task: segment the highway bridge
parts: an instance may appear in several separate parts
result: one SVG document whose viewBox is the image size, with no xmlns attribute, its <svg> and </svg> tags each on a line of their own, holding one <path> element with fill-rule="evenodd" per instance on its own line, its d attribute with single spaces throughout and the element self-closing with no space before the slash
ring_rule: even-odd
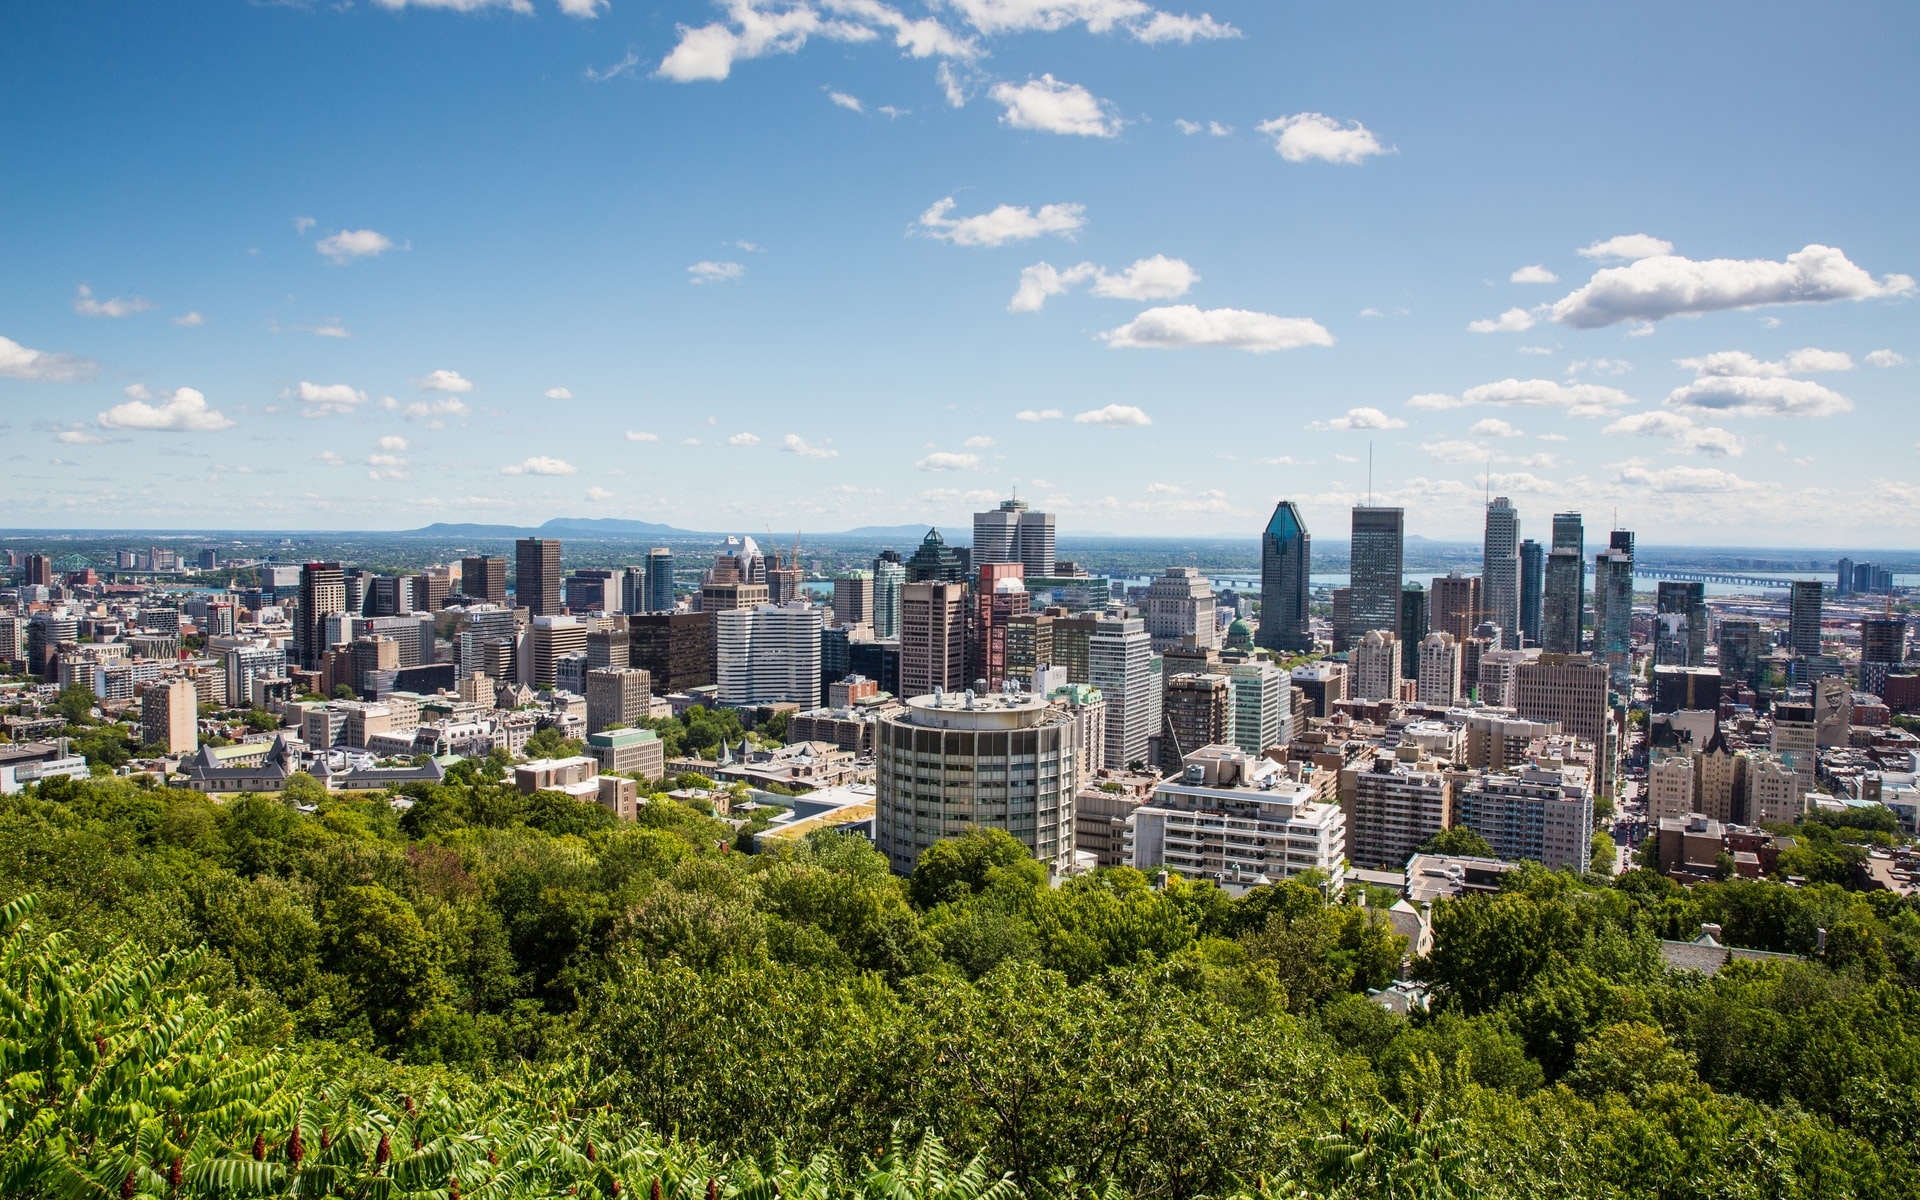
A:
<svg viewBox="0 0 1920 1200">
<path fill-rule="evenodd" d="M 1697 582 L 1770 590 L 1789 590 L 1794 579 L 1743 575 L 1710 571 L 1692 571 L 1659 569 L 1636 566 L 1634 572 L 1637 577 L 1658 580 Z"/>
</svg>

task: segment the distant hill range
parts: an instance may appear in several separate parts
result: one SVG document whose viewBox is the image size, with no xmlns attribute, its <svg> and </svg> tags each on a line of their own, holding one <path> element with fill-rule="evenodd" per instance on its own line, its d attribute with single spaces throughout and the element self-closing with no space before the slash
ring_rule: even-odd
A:
<svg viewBox="0 0 1920 1200">
<path fill-rule="evenodd" d="M 540 537 L 613 540 L 652 537 L 699 537 L 707 535 L 662 524 L 625 519 L 603 518 L 555 518 L 537 527 L 468 523 L 436 523 L 415 530 L 403 531 L 395 536 L 469 538 Z"/>
</svg>

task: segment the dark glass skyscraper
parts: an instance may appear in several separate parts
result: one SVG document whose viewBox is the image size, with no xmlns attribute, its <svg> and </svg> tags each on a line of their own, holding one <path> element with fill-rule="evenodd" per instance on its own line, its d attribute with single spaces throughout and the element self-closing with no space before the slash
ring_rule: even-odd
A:
<svg viewBox="0 0 1920 1200">
<path fill-rule="evenodd" d="M 646 564 L 645 581 L 644 612 L 671 612 L 674 607 L 674 556 L 671 550 L 663 547 L 657 547 L 650 550 Z"/>
<path fill-rule="evenodd" d="M 1262 575 L 1260 623 L 1254 640 L 1257 646 L 1287 653 L 1309 652 L 1314 648 L 1309 626 L 1310 536 L 1295 504 L 1290 501 L 1279 501 L 1262 535 Z"/>
<path fill-rule="evenodd" d="M 314 562 L 301 566 L 294 629 L 294 660 L 301 669 L 311 671 L 324 667 L 328 642 L 326 634 L 326 618 L 347 612 L 345 575 L 340 562 Z"/>
<path fill-rule="evenodd" d="M 966 582 L 966 568 L 952 549 L 947 546 L 937 529 L 929 529 L 921 545 L 908 560 L 906 566 L 906 582 Z"/>
<path fill-rule="evenodd" d="M 1554 513 L 1552 525 L 1552 545 L 1545 562 L 1540 642 L 1545 651 L 1553 653 L 1578 653 L 1581 647 L 1585 600 L 1585 581 L 1584 532 L 1581 514 L 1577 512 Z"/>
<path fill-rule="evenodd" d="M 1704 599 L 1704 582 L 1663 580 L 1657 583 L 1654 635 L 1655 664 L 1696 667 L 1704 665 L 1709 618 Z"/>
<path fill-rule="evenodd" d="M 1789 645 L 1794 655 L 1804 657 L 1817 657 L 1822 653 L 1821 636 L 1823 585 L 1819 580 L 1796 580 L 1791 583 L 1789 629 Z"/>
<path fill-rule="evenodd" d="M 526 538 L 516 541 L 516 605 L 527 608 L 533 616 L 560 614 L 561 608 L 560 542 L 553 539 Z"/>
<path fill-rule="evenodd" d="M 1418 583 L 1408 583 L 1402 589 L 1398 637 L 1401 646 L 1403 679 L 1417 679 L 1419 672 L 1419 646 L 1429 631 L 1429 614 L 1428 595 L 1426 589 Z"/>
<path fill-rule="evenodd" d="M 1634 536 L 1631 531 L 1615 530 L 1610 533 L 1609 548 L 1595 556 L 1595 634 L 1592 649 L 1594 658 L 1617 668 L 1629 666 L 1631 653 L 1631 615 L 1633 590 Z"/>
<path fill-rule="evenodd" d="M 1397 635 L 1403 582 L 1404 509 L 1398 508 L 1355 506 L 1352 511 L 1352 534 L 1350 550 L 1351 615 L 1348 636 L 1354 642 L 1367 631 L 1382 630 Z"/>
<path fill-rule="evenodd" d="M 1520 544 L 1520 628 L 1526 644 L 1536 646 L 1540 644 L 1543 619 L 1543 591 L 1545 556 L 1543 546 L 1531 539 L 1525 539 Z"/>
</svg>

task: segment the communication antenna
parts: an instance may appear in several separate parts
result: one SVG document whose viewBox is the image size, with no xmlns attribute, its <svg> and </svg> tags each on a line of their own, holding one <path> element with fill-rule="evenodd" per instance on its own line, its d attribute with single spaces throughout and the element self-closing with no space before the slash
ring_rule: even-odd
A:
<svg viewBox="0 0 1920 1200">
<path fill-rule="evenodd" d="M 1368 507 L 1372 507 L 1373 501 L 1372 493 L 1373 479 L 1373 443 L 1370 439 L 1368 446 L 1369 453 L 1368 460 L 1368 476 L 1367 503 Z"/>
</svg>

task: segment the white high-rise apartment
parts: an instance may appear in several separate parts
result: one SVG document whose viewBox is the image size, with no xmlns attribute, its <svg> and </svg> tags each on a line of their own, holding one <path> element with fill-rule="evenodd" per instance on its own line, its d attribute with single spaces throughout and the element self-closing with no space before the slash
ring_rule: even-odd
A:
<svg viewBox="0 0 1920 1200">
<path fill-rule="evenodd" d="M 1800 787 L 1800 778 L 1792 763 L 1768 752 L 1750 751 L 1746 753 L 1747 817 L 1749 823 L 1798 822 L 1806 813 L 1806 794 Z"/>
<path fill-rule="evenodd" d="M 1647 820 L 1652 823 L 1671 818 L 1683 818 L 1695 810 L 1695 780 L 1694 759 L 1689 745 L 1664 753 L 1655 752 L 1649 761 L 1647 787 Z"/>
<path fill-rule="evenodd" d="M 835 625 L 872 625 L 874 613 L 874 586 L 873 573 L 862 568 L 836 574 L 833 580 L 832 605 Z"/>
<path fill-rule="evenodd" d="M 1276 882 L 1313 870 L 1322 874 L 1333 888 L 1340 888 L 1346 876 L 1346 820 L 1339 805 L 1315 800 L 1313 787 L 1293 777 L 1285 766 L 1230 746 L 1207 746 L 1183 757 L 1183 770 L 1157 784 L 1150 800 L 1127 816 L 1123 844 L 1123 862 L 1144 871 L 1167 867 L 1190 879 L 1206 879 L 1243 887 Z"/>
<path fill-rule="evenodd" d="M 1393 634 L 1386 630 L 1372 629 L 1354 643 L 1350 652 L 1350 693 L 1353 698 L 1368 700 L 1398 700 L 1402 665 L 1401 650 Z"/>
<path fill-rule="evenodd" d="M 1149 740 L 1157 731 L 1158 687 L 1151 671 L 1152 646 L 1143 620 L 1138 618 L 1101 617 L 1088 640 L 1088 681 L 1102 692 L 1108 702 L 1104 766 L 1122 770 L 1130 763 L 1149 761 Z"/>
<path fill-rule="evenodd" d="M 1422 704 L 1451 705 L 1457 702 L 1461 689 L 1461 658 L 1460 647 L 1452 635 L 1443 631 L 1435 631 L 1427 635 L 1418 646 L 1417 700 Z"/>
<path fill-rule="evenodd" d="M 809 707 L 817 705 L 820 693 L 823 610 L 802 600 L 715 613 L 716 679 L 723 706 L 741 707 L 780 702 L 794 702 Z"/>
<path fill-rule="evenodd" d="M 1154 650 L 1161 651 L 1185 647 L 1218 648 L 1222 634 L 1217 626 L 1215 597 L 1209 581 L 1192 567 L 1171 567 L 1149 584 L 1144 608 L 1147 628 Z"/>
<path fill-rule="evenodd" d="M 1538 861 L 1549 870 L 1585 870 L 1589 862 L 1594 800 L 1585 767 L 1572 766 L 1551 770 L 1529 765 L 1511 773 L 1477 775 L 1457 792 L 1455 824 L 1469 827 L 1487 841 L 1497 857 L 1511 861 L 1526 859 Z"/>
<path fill-rule="evenodd" d="M 1372 868 L 1400 869 L 1424 839 L 1453 823 L 1454 780 L 1447 763 L 1428 757 L 1417 744 L 1405 743 L 1390 755 L 1383 753 L 1360 766 L 1346 768 L 1341 790 L 1353 796 L 1349 815 L 1349 856 L 1356 865 Z"/>
<path fill-rule="evenodd" d="M 467 610 L 467 627 L 460 633 L 458 674 L 461 679 L 485 673 L 484 646 L 500 641 L 514 642 L 516 636 L 516 621 L 513 609 L 494 605 L 475 605 Z"/>
<path fill-rule="evenodd" d="M 901 590 L 905 583 L 906 575 L 904 564 L 882 559 L 876 563 L 873 572 L 873 614 L 872 623 L 875 639 L 880 640 L 895 640 L 900 637 L 901 623 Z"/>
<path fill-rule="evenodd" d="M 1233 744 L 1253 755 L 1259 755 L 1269 748 L 1292 741 L 1292 688 L 1289 673 L 1265 659 L 1251 659 L 1233 665 L 1228 672 L 1232 690 Z"/>
<path fill-rule="evenodd" d="M 1502 648 L 1515 649 L 1520 647 L 1519 551 L 1520 523 L 1518 515 L 1507 496 L 1493 498 L 1486 511 L 1483 553 L 1482 589 L 1483 603 L 1502 630 Z"/>
</svg>

